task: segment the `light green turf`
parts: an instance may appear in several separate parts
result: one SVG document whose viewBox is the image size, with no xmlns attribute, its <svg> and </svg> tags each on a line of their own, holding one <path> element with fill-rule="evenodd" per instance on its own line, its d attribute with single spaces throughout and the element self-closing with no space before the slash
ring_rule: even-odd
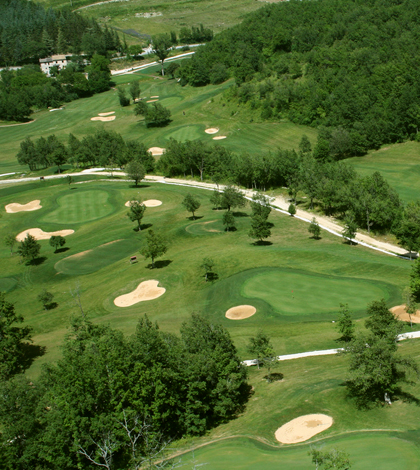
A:
<svg viewBox="0 0 420 470">
<path fill-rule="evenodd" d="M 242 287 L 241 292 L 243 296 L 250 299 L 257 298 L 264 300 L 277 312 L 283 315 L 308 315 L 324 313 L 332 313 L 337 311 L 337 306 L 341 303 L 349 303 L 355 311 L 362 310 L 369 303 L 376 299 L 383 298 L 388 301 L 389 294 L 385 286 L 362 279 L 351 279 L 332 276 L 324 276 L 307 272 L 298 273 L 291 270 L 276 270 L 270 269 L 265 272 L 259 273 L 246 280 Z"/>
<path fill-rule="evenodd" d="M 114 209 L 112 205 L 109 201 L 109 192 L 102 190 L 85 190 L 73 187 L 70 193 L 62 196 L 56 200 L 59 208 L 43 216 L 40 220 L 44 222 L 66 224 L 79 224 L 95 220 L 103 217 L 111 213 Z"/>
<path fill-rule="evenodd" d="M 256 469 L 267 470 L 307 470 L 314 467 L 308 454 L 309 446 L 305 445 L 291 446 L 284 448 L 275 448 L 254 440 L 242 438 L 235 438 L 221 441 L 196 450 L 193 458 L 192 454 L 182 455 L 183 464 L 180 468 L 189 469 L 194 459 L 197 465 L 208 464 L 212 470 L 252 470 Z M 369 470 L 376 468 L 383 470 L 410 470 L 420 467 L 420 449 L 413 443 L 395 436 L 384 433 L 360 433 L 330 440 L 316 446 L 323 451 L 328 451 L 335 447 L 350 453 L 351 470 Z"/>
<path fill-rule="evenodd" d="M 194 125 L 188 125 L 175 130 L 164 137 L 168 140 L 172 138 L 180 142 L 195 140 L 202 138 L 206 135 L 202 126 Z"/>
<path fill-rule="evenodd" d="M 13 278 L 0 278 L 0 292 L 8 292 L 12 290 L 17 284 L 17 280 Z"/>
<path fill-rule="evenodd" d="M 221 218 L 215 219 L 202 222 L 201 221 L 197 221 L 186 227 L 186 231 L 194 235 L 198 235 L 207 236 L 211 235 L 224 234 L 225 228 L 222 223 Z"/>
<path fill-rule="evenodd" d="M 67 257 L 56 263 L 54 267 L 57 273 L 68 275 L 80 275 L 93 273 L 116 262 L 125 259 L 129 263 L 128 257 L 133 256 L 138 249 L 140 244 L 138 240 L 129 239 L 131 240 L 117 240 L 87 251 Z"/>
</svg>

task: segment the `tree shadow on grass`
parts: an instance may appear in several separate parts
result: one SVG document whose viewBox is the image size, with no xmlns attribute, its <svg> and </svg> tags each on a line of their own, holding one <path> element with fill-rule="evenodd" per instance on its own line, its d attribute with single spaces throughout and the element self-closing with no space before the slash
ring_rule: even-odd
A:
<svg viewBox="0 0 420 470">
<path fill-rule="evenodd" d="M 140 184 L 136 186 L 135 184 L 131 184 L 130 186 L 129 184 L 129 188 L 135 189 L 139 189 L 148 188 L 151 186 L 147 184 Z"/>
<path fill-rule="evenodd" d="M 198 220 L 203 218 L 203 216 L 195 216 L 193 219 L 193 216 L 189 216 L 188 218 L 187 216 L 187 219 L 193 221 Z"/>
<path fill-rule="evenodd" d="M 218 274 L 213 272 L 209 272 L 208 274 L 207 272 L 207 281 L 215 281 L 219 279 L 219 278 Z"/>
<path fill-rule="evenodd" d="M 75 187 L 71 187 L 70 190 L 76 190 L 79 188 Z"/>
<path fill-rule="evenodd" d="M 267 221 L 267 225 L 270 229 L 274 227 L 274 223 L 270 222 Z"/>
<path fill-rule="evenodd" d="M 237 212 L 232 212 L 233 216 L 236 217 L 249 217 L 249 214 L 248 214 L 244 212 L 239 211 Z"/>
<path fill-rule="evenodd" d="M 65 247 L 57 249 L 54 253 L 59 254 L 57 253 L 62 253 L 67 251 L 71 248 L 67 247 Z"/>
<path fill-rule="evenodd" d="M 133 230 L 133 231 L 141 233 L 142 231 L 146 230 L 154 225 L 152 224 L 148 223 L 150 224 L 141 224 L 140 226 L 141 230 L 139 232 L 138 226 L 134 227 Z"/>
<path fill-rule="evenodd" d="M 225 228 L 224 231 L 227 232 L 236 232 L 237 230 L 237 228 L 235 227 L 231 227 L 229 228 Z"/>
<path fill-rule="evenodd" d="M 23 354 L 22 365 L 25 370 L 29 368 L 33 363 L 35 359 L 44 355 L 46 351 L 46 346 L 35 345 L 30 343 L 23 342 L 22 344 Z"/>
<path fill-rule="evenodd" d="M 38 266 L 44 263 L 47 259 L 47 257 L 43 256 L 44 257 L 39 257 L 32 260 L 27 261 L 25 265 Z"/>
<path fill-rule="evenodd" d="M 252 243 L 252 245 L 257 246 L 271 246 L 273 243 L 269 241 L 265 240 L 259 240 L 257 241 Z"/>
<path fill-rule="evenodd" d="M 58 303 L 56 302 L 52 302 L 46 305 L 45 306 L 45 310 L 52 310 L 58 307 Z"/>
<path fill-rule="evenodd" d="M 284 374 L 275 372 L 273 373 L 271 373 L 263 377 L 270 383 L 283 380 L 284 376 Z"/>
<path fill-rule="evenodd" d="M 396 397 L 396 399 L 399 399 L 406 403 L 415 404 L 416 406 L 420 406 L 420 399 L 419 399 L 410 393 L 404 391 L 398 388 L 395 393 Z"/>
<path fill-rule="evenodd" d="M 155 266 L 156 269 L 160 269 L 166 267 L 172 263 L 172 260 L 159 260 L 154 262 Z M 147 265 L 147 268 L 152 269 L 152 265 L 151 263 Z"/>
</svg>

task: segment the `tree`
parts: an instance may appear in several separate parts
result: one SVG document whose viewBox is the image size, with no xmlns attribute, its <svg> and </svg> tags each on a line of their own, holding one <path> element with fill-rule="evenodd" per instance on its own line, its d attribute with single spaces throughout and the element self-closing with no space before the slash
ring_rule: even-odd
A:
<svg viewBox="0 0 420 470">
<path fill-rule="evenodd" d="M 378 301 L 374 301 L 368 305 L 367 312 L 369 317 L 365 323 L 366 328 L 370 329 L 373 335 L 383 338 L 387 338 L 391 341 L 394 341 L 395 337 L 402 331 L 402 324 L 387 307 L 384 298 Z"/>
<path fill-rule="evenodd" d="M 156 233 L 152 230 L 149 230 L 146 236 L 146 246 L 141 249 L 140 252 L 146 259 L 151 257 L 152 263 L 152 268 L 155 268 L 155 264 L 154 262 L 155 258 L 159 257 L 166 253 L 167 249 L 166 243 L 164 239 L 160 234 Z"/>
<path fill-rule="evenodd" d="M 296 213 L 296 208 L 294 204 L 292 203 L 291 203 L 288 208 L 288 210 L 289 214 L 293 217 Z"/>
<path fill-rule="evenodd" d="M 194 216 L 195 211 L 197 211 L 201 205 L 199 201 L 192 195 L 188 193 L 182 202 L 187 211 L 192 213 L 193 220 L 195 220 L 195 214 Z"/>
<path fill-rule="evenodd" d="M 210 198 L 210 201 L 213 205 L 216 210 L 219 208 L 222 197 L 221 193 L 217 190 L 214 190 Z"/>
<path fill-rule="evenodd" d="M 405 304 L 405 309 L 410 319 L 410 326 L 412 329 L 412 320 L 411 316 L 416 313 L 417 309 L 417 305 L 415 297 L 410 287 L 411 286 L 408 286 L 404 288 L 402 295 L 404 304 Z"/>
<path fill-rule="evenodd" d="M 14 375 L 24 370 L 24 348 L 27 341 L 31 341 L 31 327 L 19 327 L 14 325 L 23 323 L 23 317 L 15 313 L 14 305 L 6 301 L 5 294 L 0 292 L 0 380 L 7 380 Z"/>
<path fill-rule="evenodd" d="M 344 451 L 334 448 L 329 451 L 323 452 L 312 447 L 308 453 L 312 458 L 312 462 L 315 466 L 316 470 L 328 470 L 332 469 L 343 470 L 347 470 L 351 468 L 351 464 L 349 458 L 349 454 Z"/>
<path fill-rule="evenodd" d="M 130 85 L 129 92 L 132 98 L 133 102 L 137 99 L 139 98 L 141 91 L 139 85 L 139 81 L 132 81 Z"/>
<path fill-rule="evenodd" d="M 175 74 L 178 69 L 179 69 L 180 65 L 180 64 L 174 61 L 170 61 L 169 65 L 166 70 L 167 72 L 173 80 L 175 78 Z"/>
<path fill-rule="evenodd" d="M 139 181 L 143 179 L 145 175 L 145 171 L 143 165 L 142 166 L 139 162 L 132 160 L 134 161 L 131 161 L 126 165 L 125 170 L 126 175 L 130 180 L 134 180 L 135 184 L 136 188 L 137 186 Z"/>
<path fill-rule="evenodd" d="M 250 203 L 253 216 L 258 216 L 266 220 L 268 217 L 271 211 L 270 203 L 270 199 L 261 192 L 258 192 L 253 195 L 251 203 Z"/>
<path fill-rule="evenodd" d="M 223 223 L 226 227 L 225 231 L 230 231 L 235 228 L 235 219 L 232 213 L 228 211 L 226 211 L 223 215 L 223 220 L 222 218 Z"/>
<path fill-rule="evenodd" d="M 251 355 L 252 354 L 256 356 L 258 369 L 260 368 L 260 363 L 264 364 L 264 358 L 269 357 L 274 355 L 273 348 L 269 336 L 261 331 L 259 331 L 255 337 L 251 337 L 247 346 L 247 349 Z"/>
<path fill-rule="evenodd" d="M 118 87 L 118 96 L 120 105 L 123 107 L 129 106 L 130 102 L 130 98 L 128 97 L 127 97 L 125 88 L 121 87 Z"/>
<path fill-rule="evenodd" d="M 140 202 L 136 200 L 132 200 L 134 201 L 130 201 L 129 205 L 130 209 L 128 213 L 127 214 L 131 221 L 137 221 L 138 223 L 138 231 L 141 231 L 141 221 L 144 215 L 145 209 L 146 211 L 146 206 Z"/>
<path fill-rule="evenodd" d="M 41 246 L 31 234 L 27 234 L 26 238 L 22 241 L 21 241 L 17 251 L 20 256 L 24 259 L 29 259 L 33 260 L 38 257 L 41 247 Z"/>
<path fill-rule="evenodd" d="M 357 232 L 357 224 L 355 220 L 354 214 L 350 211 L 346 213 L 346 216 L 344 220 L 345 224 L 345 226 L 342 232 L 342 235 L 345 241 L 346 239 L 351 246 L 352 244 Z"/>
<path fill-rule="evenodd" d="M 67 176 L 66 178 L 70 189 L 70 186 L 73 181 L 73 179 L 71 175 L 67 175 Z"/>
<path fill-rule="evenodd" d="M 341 335 L 339 339 L 341 341 L 347 342 L 351 341 L 354 337 L 354 332 L 355 326 L 348 308 L 348 304 L 340 304 L 340 312 L 337 324 L 337 328 Z"/>
<path fill-rule="evenodd" d="M 263 243 L 263 239 L 270 237 L 271 235 L 270 225 L 264 217 L 259 215 L 254 215 L 251 220 L 251 229 L 248 233 L 249 237 L 254 238 Z"/>
<path fill-rule="evenodd" d="M 395 231 L 396 235 L 399 240 L 400 244 L 408 249 L 410 254 L 410 261 L 412 258 L 412 251 L 416 252 L 419 251 L 420 245 L 420 201 L 413 202 L 411 201 L 405 207 L 400 224 Z"/>
<path fill-rule="evenodd" d="M 321 230 L 319 225 L 315 217 L 313 217 L 311 222 L 308 228 L 308 232 L 311 233 L 314 239 L 319 239 L 320 237 L 320 232 Z"/>
<path fill-rule="evenodd" d="M 244 207 L 246 204 L 246 200 L 244 196 L 241 191 L 233 186 L 229 185 L 224 188 L 222 195 L 222 207 L 226 207 L 229 212 L 233 208 L 240 207 Z"/>
<path fill-rule="evenodd" d="M 200 266 L 204 271 L 205 281 L 207 282 L 210 277 L 213 278 L 214 275 L 213 268 L 215 264 L 214 260 L 210 258 L 206 257 L 207 258 L 204 258 L 202 263 Z"/>
<path fill-rule="evenodd" d="M 10 248 L 10 254 L 12 257 L 13 253 L 13 248 L 16 242 L 17 242 L 16 237 L 16 236 L 12 234 L 9 234 L 5 236 L 4 240 L 4 244 L 9 248 Z"/>
<path fill-rule="evenodd" d="M 145 118 L 146 127 L 159 127 L 164 126 L 170 122 L 171 114 L 170 110 L 166 108 L 159 103 L 153 103 L 148 109 Z"/>
<path fill-rule="evenodd" d="M 312 150 L 310 141 L 306 134 L 303 134 L 299 144 L 299 150 L 301 154 L 307 154 L 311 153 Z"/>
<path fill-rule="evenodd" d="M 419 258 L 413 263 L 412 268 L 410 275 L 410 288 L 414 296 L 416 301 L 420 301 L 420 258 Z"/>
<path fill-rule="evenodd" d="M 164 60 L 168 57 L 172 43 L 170 36 L 167 34 L 160 34 L 162 35 L 152 36 L 152 51 L 158 58 L 161 63 L 161 73 L 164 77 Z"/>
<path fill-rule="evenodd" d="M 54 247 L 55 249 L 55 253 L 56 253 L 58 248 L 64 246 L 66 242 L 66 239 L 63 237 L 59 235 L 57 236 L 51 236 L 50 240 L 49 241 L 50 246 Z"/>
<path fill-rule="evenodd" d="M 44 289 L 37 297 L 38 299 L 42 304 L 45 310 L 48 310 L 48 308 L 51 304 L 53 300 L 54 297 L 53 294 Z"/>
</svg>

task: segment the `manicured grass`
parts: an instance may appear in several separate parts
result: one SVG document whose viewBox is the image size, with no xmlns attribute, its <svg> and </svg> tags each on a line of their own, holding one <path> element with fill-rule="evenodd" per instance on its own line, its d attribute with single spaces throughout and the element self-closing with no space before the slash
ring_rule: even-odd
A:
<svg viewBox="0 0 420 470">
<path fill-rule="evenodd" d="M 109 200 L 109 192 L 102 190 L 92 190 L 84 191 L 77 187 L 73 187 L 71 192 L 57 199 L 58 208 L 42 217 L 41 221 L 45 222 L 65 224 L 78 224 L 87 222 L 101 218 L 111 213 L 114 209 Z"/>
<path fill-rule="evenodd" d="M 233 469 L 246 470 L 256 469 L 267 470 L 276 470 L 280 468 L 284 470 L 306 470 L 314 467 L 308 454 L 309 449 L 307 445 L 290 446 L 286 448 L 277 448 L 269 446 L 255 440 L 243 438 L 235 438 L 221 441 L 196 450 L 194 456 L 197 465 L 209 463 L 212 469 L 217 470 Z M 317 443 L 316 447 L 322 447 L 323 452 L 336 448 L 346 451 L 350 456 L 351 468 L 355 470 L 370 470 L 374 467 L 383 470 L 408 470 L 420 467 L 420 449 L 413 443 L 390 433 L 360 433 Z M 191 468 L 192 454 L 182 455 L 182 462 L 186 462 L 180 468 Z"/>
<path fill-rule="evenodd" d="M 12 278 L 0 278 L 0 292 L 8 292 L 12 290 L 16 285 L 17 284 L 17 280 Z"/>
<path fill-rule="evenodd" d="M 205 135 L 203 131 L 202 126 L 194 125 L 189 126 L 184 126 L 180 128 L 173 131 L 165 136 L 167 140 L 171 139 L 171 138 L 181 142 L 196 140 L 204 137 Z"/>
<path fill-rule="evenodd" d="M 248 299 L 259 298 L 270 304 L 274 311 L 283 315 L 306 315 L 310 316 L 314 314 L 337 313 L 337 306 L 341 303 L 351 303 L 353 311 L 361 311 L 366 308 L 367 304 L 378 298 L 385 298 L 388 302 L 389 296 L 386 286 L 376 282 L 372 282 L 362 279 L 355 279 L 315 274 L 308 272 L 297 272 L 291 269 L 284 270 L 276 269 L 268 269 L 263 271 L 259 270 L 254 274 L 250 273 L 250 277 L 242 284 L 241 294 Z M 357 298 L 353 295 L 357 291 Z"/>
</svg>

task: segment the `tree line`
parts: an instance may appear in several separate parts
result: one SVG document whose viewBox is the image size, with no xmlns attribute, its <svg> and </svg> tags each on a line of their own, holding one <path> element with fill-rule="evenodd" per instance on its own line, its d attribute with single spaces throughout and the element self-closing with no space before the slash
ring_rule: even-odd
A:
<svg viewBox="0 0 420 470">
<path fill-rule="evenodd" d="M 420 119 L 419 50 L 420 28 L 416 19 L 420 11 L 420 5 L 413 0 L 397 2 L 390 0 L 373 0 L 369 2 L 349 2 L 345 0 L 326 0 L 319 2 L 305 1 L 270 4 L 247 16 L 243 22 L 215 36 L 212 42 L 198 50 L 192 59 L 184 61 L 177 72 L 182 84 L 200 86 L 234 77 L 235 83 L 228 93 L 228 98 L 254 110 L 260 119 L 287 118 L 296 123 L 317 127 L 324 126 L 331 134 L 340 133 L 342 147 L 335 157 L 364 154 L 368 149 L 378 148 L 381 144 L 415 138 L 418 134 Z"/>
</svg>

